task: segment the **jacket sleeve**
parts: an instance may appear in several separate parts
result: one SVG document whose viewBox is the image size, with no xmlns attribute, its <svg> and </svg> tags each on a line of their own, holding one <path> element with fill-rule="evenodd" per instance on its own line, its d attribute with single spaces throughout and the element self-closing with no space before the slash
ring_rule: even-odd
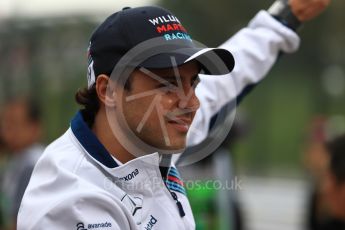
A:
<svg viewBox="0 0 345 230">
<path fill-rule="evenodd" d="M 235 61 L 235 68 L 229 75 L 213 76 L 200 75 L 201 81 L 196 90 L 196 93 L 201 103 L 201 107 L 197 112 L 188 135 L 188 146 L 196 145 L 206 138 L 209 128 L 211 119 L 222 107 L 231 102 L 235 104 L 239 96 L 243 96 L 247 88 L 259 83 L 267 74 L 276 61 L 280 52 L 291 53 L 297 50 L 299 46 L 300 40 L 296 33 L 283 25 L 271 16 L 265 11 L 260 11 L 251 21 L 247 27 L 241 30 L 219 47 L 229 50 L 234 55 Z"/>
<path fill-rule="evenodd" d="M 19 230 L 43 230 L 48 229 L 52 230 L 71 229 L 79 230 L 96 229 L 128 230 L 133 229 L 133 223 L 129 223 L 126 211 L 117 204 L 116 204 L 112 198 L 100 195 L 98 196 L 88 194 L 84 194 L 81 192 L 64 199 L 57 203 L 49 202 L 46 205 L 42 205 L 40 210 L 20 210 L 18 217 L 17 228 Z"/>
</svg>

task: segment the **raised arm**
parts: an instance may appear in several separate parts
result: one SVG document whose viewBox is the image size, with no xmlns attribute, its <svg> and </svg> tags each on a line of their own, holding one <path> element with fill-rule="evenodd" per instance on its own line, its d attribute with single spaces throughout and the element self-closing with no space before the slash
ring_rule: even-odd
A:
<svg viewBox="0 0 345 230">
<path fill-rule="evenodd" d="M 268 11 L 261 11 L 252 19 L 247 27 L 241 30 L 219 47 L 230 50 L 233 54 L 235 58 L 235 66 L 234 70 L 231 74 L 220 77 L 211 77 L 200 76 L 201 82 L 196 91 L 201 102 L 201 106 L 197 113 L 192 125 L 191 130 L 197 130 L 196 135 L 192 132 L 188 135 L 188 145 L 191 146 L 199 143 L 207 137 L 211 118 L 223 107 L 231 102 L 235 102 L 242 99 L 249 91 L 265 77 L 276 61 L 280 53 L 291 53 L 297 50 L 299 46 L 300 40 L 298 36 L 294 30 L 298 29 L 300 24 L 317 16 L 328 6 L 331 0 L 277 0 Z"/>
</svg>

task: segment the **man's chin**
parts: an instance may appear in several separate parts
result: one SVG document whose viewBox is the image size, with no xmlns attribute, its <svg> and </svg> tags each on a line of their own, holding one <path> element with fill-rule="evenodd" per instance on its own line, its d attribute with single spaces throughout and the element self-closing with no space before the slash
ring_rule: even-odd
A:
<svg viewBox="0 0 345 230">
<path fill-rule="evenodd" d="M 184 151 L 186 147 L 186 138 L 184 137 L 165 139 L 155 139 L 157 140 L 143 138 L 139 137 L 146 145 L 149 149 L 150 151 L 148 152 L 158 152 L 164 154 L 173 154 L 180 153 Z"/>
<path fill-rule="evenodd" d="M 185 149 L 186 148 L 185 145 L 180 146 L 180 145 L 178 146 L 164 146 L 156 147 L 156 151 L 161 153 L 164 154 L 175 154 L 183 152 Z"/>
<path fill-rule="evenodd" d="M 186 145 L 184 144 L 174 144 L 170 145 L 160 144 L 162 145 L 157 145 L 152 147 L 152 149 L 154 152 L 158 152 L 162 154 L 177 154 L 182 152 L 186 149 Z"/>
</svg>

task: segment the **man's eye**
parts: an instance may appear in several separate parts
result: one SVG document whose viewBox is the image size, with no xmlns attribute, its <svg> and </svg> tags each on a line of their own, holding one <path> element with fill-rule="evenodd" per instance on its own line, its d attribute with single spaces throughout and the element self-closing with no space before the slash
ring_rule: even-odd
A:
<svg viewBox="0 0 345 230">
<path fill-rule="evenodd" d="M 178 87 L 178 86 L 177 82 L 169 82 L 169 86 L 172 87 Z"/>
<path fill-rule="evenodd" d="M 176 89 L 176 87 L 178 87 L 176 82 L 169 82 L 169 84 L 160 84 L 159 83 L 158 88 L 165 88 L 172 89 Z"/>
</svg>

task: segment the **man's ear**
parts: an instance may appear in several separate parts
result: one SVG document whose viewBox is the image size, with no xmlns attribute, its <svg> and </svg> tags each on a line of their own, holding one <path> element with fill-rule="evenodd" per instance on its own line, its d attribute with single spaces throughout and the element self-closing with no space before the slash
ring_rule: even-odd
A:
<svg viewBox="0 0 345 230">
<path fill-rule="evenodd" d="M 99 100 L 106 106 L 109 107 L 115 107 L 116 105 L 116 96 L 114 84 L 111 84 L 111 80 L 110 79 L 107 75 L 102 74 L 98 76 L 96 80 L 96 89 Z"/>
</svg>

